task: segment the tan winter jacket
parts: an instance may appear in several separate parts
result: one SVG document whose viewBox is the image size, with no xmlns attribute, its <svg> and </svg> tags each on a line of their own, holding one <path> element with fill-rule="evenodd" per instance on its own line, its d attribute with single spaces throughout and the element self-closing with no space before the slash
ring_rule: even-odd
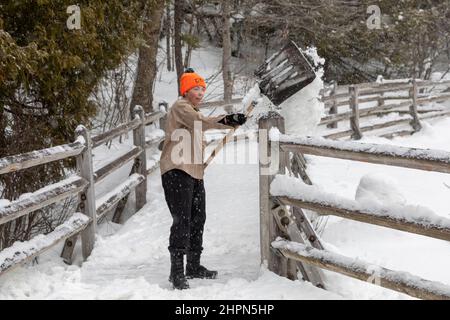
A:
<svg viewBox="0 0 450 320">
<path fill-rule="evenodd" d="M 226 116 L 224 115 L 213 117 L 207 117 L 203 115 L 185 98 L 181 98 L 175 102 L 168 112 L 165 130 L 166 134 L 161 156 L 160 165 L 161 175 L 173 169 L 178 169 L 184 171 L 196 179 L 203 179 L 204 173 L 204 153 L 205 145 L 203 137 L 203 132 L 211 129 L 233 129 L 233 127 L 224 125 L 218 122 Z"/>
</svg>

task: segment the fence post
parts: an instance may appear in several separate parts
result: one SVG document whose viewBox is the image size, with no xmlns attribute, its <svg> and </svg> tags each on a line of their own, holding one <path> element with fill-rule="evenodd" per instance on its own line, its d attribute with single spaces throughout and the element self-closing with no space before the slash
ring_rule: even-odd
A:
<svg viewBox="0 0 450 320">
<path fill-rule="evenodd" d="M 378 107 L 382 108 L 385 104 L 384 93 L 385 92 L 380 93 L 378 97 L 377 102 Z M 383 117 L 383 114 L 381 113 L 376 116 L 379 118 Z"/>
<path fill-rule="evenodd" d="M 332 101 L 332 105 L 329 110 L 329 113 L 330 115 L 339 113 L 336 105 L 337 103 L 336 99 L 333 99 Z M 335 95 L 337 90 L 337 82 L 335 81 L 333 81 L 332 88 L 330 95 L 331 96 Z M 338 126 L 338 122 L 332 122 L 327 125 L 327 128 L 337 128 Z"/>
<path fill-rule="evenodd" d="M 167 121 L 168 103 L 165 101 L 160 101 L 159 104 L 159 111 L 165 113 L 165 115 L 159 119 L 159 129 L 165 131 Z M 162 140 L 158 146 L 158 148 L 161 152 L 162 151 L 164 143 L 164 139 L 163 142 Z"/>
<path fill-rule="evenodd" d="M 97 225 L 97 221 L 95 201 L 95 187 L 93 173 L 94 175 L 92 157 L 92 141 L 89 132 L 86 127 L 81 125 L 76 128 L 76 135 L 84 137 L 86 149 L 76 158 L 77 168 L 81 177 L 88 181 L 88 186 L 84 192 L 80 194 L 79 211 L 88 216 L 91 220 L 91 222 L 86 229 L 81 232 L 82 248 L 82 254 L 85 261 L 90 255 L 93 249 L 95 242 L 95 237 Z"/>
<path fill-rule="evenodd" d="M 279 154 L 279 143 L 271 143 L 269 136 L 270 128 L 277 127 L 283 134 L 284 130 L 284 120 L 282 116 L 275 112 L 272 112 L 259 119 L 259 165 L 260 187 L 260 235 L 261 263 L 267 261 L 269 270 L 275 273 L 283 276 L 287 276 L 287 261 L 284 257 L 277 255 L 276 251 L 271 249 L 271 242 L 275 240 L 277 236 L 281 236 L 281 232 L 272 214 L 272 210 L 277 205 L 271 200 L 270 191 L 270 185 L 279 169 L 285 165 L 285 155 Z"/>
<path fill-rule="evenodd" d="M 357 86 L 353 85 L 349 85 L 350 101 L 350 106 L 352 111 L 352 115 L 350 119 L 350 125 L 353 132 L 351 138 L 355 140 L 358 140 L 362 138 L 362 133 L 360 129 L 359 120 L 359 113 L 358 98 L 358 94 L 359 90 Z"/>
<path fill-rule="evenodd" d="M 412 103 L 410 107 L 410 111 L 412 119 L 410 123 L 414 130 L 415 132 L 420 131 L 422 127 L 419 118 L 417 108 L 418 93 L 418 89 L 417 82 L 415 78 L 411 79 L 412 84 L 412 88 L 410 91 L 410 96 L 412 100 Z"/>
<path fill-rule="evenodd" d="M 132 116 L 133 120 L 138 115 L 142 123 L 138 127 L 133 130 L 133 141 L 134 145 L 142 148 L 141 154 L 135 159 L 135 163 L 136 173 L 140 174 L 144 177 L 144 181 L 138 185 L 135 189 L 136 201 L 136 212 L 142 208 L 146 204 L 147 182 L 147 161 L 146 154 L 145 131 L 145 112 L 142 106 L 138 105 L 134 107 Z"/>
</svg>

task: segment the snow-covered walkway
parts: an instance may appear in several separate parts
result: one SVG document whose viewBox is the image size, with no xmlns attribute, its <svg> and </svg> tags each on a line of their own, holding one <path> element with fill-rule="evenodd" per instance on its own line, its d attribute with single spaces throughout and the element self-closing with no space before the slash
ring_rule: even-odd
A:
<svg viewBox="0 0 450 320">
<path fill-rule="evenodd" d="M 0 299 L 22 298 L 45 299 L 340 299 L 339 295 L 316 288 L 310 284 L 300 281 L 293 282 L 270 273 L 259 265 L 258 165 L 254 164 L 240 165 L 223 165 L 214 163 L 207 171 L 205 182 L 207 194 L 207 218 L 204 240 L 204 264 L 219 271 L 219 278 L 215 280 L 190 280 L 191 289 L 183 291 L 172 290 L 167 280 L 169 271 L 168 238 L 171 218 L 163 196 L 159 172 L 152 174 L 149 179 L 148 202 L 146 206 L 131 218 L 122 226 L 108 224 L 101 229 L 118 229 L 110 235 L 99 236 L 93 254 L 82 266 L 66 266 L 58 257 L 60 247 L 41 257 L 38 265 L 19 268 L 0 278 Z M 256 153 L 257 147 L 256 142 L 250 142 L 250 152 Z M 238 149 L 245 148 L 245 142 L 240 142 Z M 228 149 L 232 154 L 235 150 L 231 144 Z"/>
</svg>

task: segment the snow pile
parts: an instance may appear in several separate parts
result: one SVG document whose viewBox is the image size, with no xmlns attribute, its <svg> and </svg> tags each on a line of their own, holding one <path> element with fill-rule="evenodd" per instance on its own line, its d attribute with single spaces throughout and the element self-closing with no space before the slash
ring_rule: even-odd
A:
<svg viewBox="0 0 450 320">
<path fill-rule="evenodd" d="M 392 178 L 384 174 L 378 173 L 369 173 L 362 177 L 356 191 L 355 198 L 356 201 L 362 204 L 366 203 L 376 203 L 379 207 L 379 205 L 398 204 L 405 205 L 407 201 L 397 186 L 397 182 Z"/>
<path fill-rule="evenodd" d="M 417 205 L 412 205 L 380 202 L 367 197 L 363 198 L 359 202 L 331 193 L 325 191 L 320 187 L 316 185 L 307 185 L 300 179 L 284 175 L 277 175 L 270 186 L 271 195 L 276 196 L 284 196 L 303 201 L 317 203 L 323 205 L 346 210 L 360 212 L 389 219 L 399 220 L 429 228 L 433 227 L 442 228 L 450 228 L 450 219 L 445 218 L 438 215 L 428 208 Z M 373 187 L 369 187 L 369 189 L 377 189 L 377 186 Z"/>
<path fill-rule="evenodd" d="M 292 96 L 280 105 L 281 110 L 281 114 L 285 119 L 285 125 L 286 133 L 290 134 L 311 135 L 315 133 L 315 130 L 321 119 L 324 113 L 324 104 L 319 100 L 320 92 L 324 87 L 324 84 L 322 79 L 324 59 L 318 56 L 316 48 L 308 48 L 303 52 L 312 59 L 316 68 L 318 68 L 315 80 L 310 84 Z"/>
</svg>

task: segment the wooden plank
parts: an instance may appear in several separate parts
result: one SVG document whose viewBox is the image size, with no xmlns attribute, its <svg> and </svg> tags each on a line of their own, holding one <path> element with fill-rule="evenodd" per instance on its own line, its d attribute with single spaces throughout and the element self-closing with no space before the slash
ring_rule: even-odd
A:
<svg viewBox="0 0 450 320">
<path fill-rule="evenodd" d="M 80 211 L 88 217 L 92 222 L 85 228 L 81 234 L 82 244 L 82 254 L 85 261 L 90 255 L 94 247 L 97 224 L 95 206 L 95 190 L 94 175 L 92 157 L 92 141 L 90 137 L 90 134 L 86 127 L 79 125 L 76 130 L 76 135 L 84 137 L 86 147 L 83 153 L 80 154 L 77 158 L 77 168 L 81 177 L 88 181 L 88 185 L 84 193 L 80 194 L 79 205 Z"/>
<path fill-rule="evenodd" d="M 155 146 L 157 144 L 159 144 L 166 139 L 165 138 L 164 136 L 159 136 L 161 137 L 156 137 L 148 139 L 146 139 L 145 144 L 146 144 L 146 148 L 149 148 Z"/>
<path fill-rule="evenodd" d="M 323 102 L 331 101 L 346 98 L 344 99 L 349 99 L 350 97 L 349 93 L 345 92 L 347 93 L 344 93 L 336 94 L 324 97 L 320 100 Z"/>
<path fill-rule="evenodd" d="M 154 172 L 156 170 L 160 167 L 160 163 L 158 160 L 153 166 L 147 169 L 147 176 Z"/>
<path fill-rule="evenodd" d="M 122 124 L 111 130 L 101 134 L 92 137 L 93 147 L 94 148 L 95 148 L 121 135 L 126 133 L 131 130 L 133 130 L 140 125 L 141 121 L 138 119 L 133 119 L 132 121 Z"/>
<path fill-rule="evenodd" d="M 402 130 L 398 131 L 392 132 L 385 134 L 384 134 L 379 137 L 388 138 L 386 139 L 391 139 L 395 137 L 402 136 L 406 136 L 414 134 L 416 132 L 413 130 Z"/>
<path fill-rule="evenodd" d="M 410 123 L 411 119 L 401 119 L 399 120 L 395 120 L 373 125 L 365 126 L 360 128 L 361 132 L 367 132 L 383 128 L 385 128 L 402 124 L 405 124 Z M 347 130 L 335 133 L 326 135 L 323 137 L 333 139 L 345 137 L 351 135 L 353 131 L 351 130 Z"/>
<path fill-rule="evenodd" d="M 143 148 L 136 146 L 135 145 L 132 149 L 120 157 L 111 162 L 106 164 L 99 168 L 95 170 L 94 177 L 94 182 L 97 183 L 104 179 L 104 178 L 130 161 L 135 159 L 136 158 L 141 154 Z"/>
<path fill-rule="evenodd" d="M 374 115 L 374 112 L 389 110 L 395 108 L 409 107 L 411 104 L 410 100 L 405 102 L 393 104 L 387 104 L 382 106 L 378 106 L 360 109 L 359 110 L 359 116 L 360 118 Z M 337 121 L 347 120 L 351 118 L 353 114 L 352 112 L 346 112 L 344 113 L 339 113 L 335 115 L 331 115 L 323 117 L 318 125 L 323 125 L 331 123 Z"/>
<path fill-rule="evenodd" d="M 443 85 L 448 86 L 450 86 L 450 80 L 439 81 L 421 80 L 418 79 L 417 82 L 419 87 L 437 86 Z"/>
<path fill-rule="evenodd" d="M 450 287 L 438 282 L 434 282 L 417 277 L 405 272 L 394 271 L 383 267 L 364 262 L 359 259 L 354 259 L 324 250 L 319 250 L 300 244 L 291 244 L 286 241 L 279 241 L 272 244 L 277 248 L 287 257 L 294 260 L 299 261 L 348 276 L 359 280 L 374 284 L 421 299 L 440 300 L 446 300 L 450 299 Z"/>
<path fill-rule="evenodd" d="M 447 155 L 446 151 L 438 151 L 442 158 L 418 158 L 417 155 L 426 156 L 431 150 L 426 150 L 413 148 L 395 147 L 398 152 L 394 154 L 390 154 L 387 152 L 383 152 L 375 149 L 380 145 L 364 144 L 357 144 L 356 147 L 360 146 L 361 148 L 353 150 L 343 147 L 339 144 L 333 145 L 333 142 L 339 143 L 341 142 L 329 140 L 326 146 L 314 145 L 316 141 L 302 143 L 284 142 L 280 142 L 280 148 L 284 151 L 288 151 L 327 157 L 378 164 L 388 165 L 428 171 L 433 171 L 445 173 L 450 173 L 450 162 L 444 154 Z M 346 142 L 346 146 L 351 145 L 351 142 Z M 450 152 L 448 156 L 450 159 Z"/>
<path fill-rule="evenodd" d="M 41 238 L 36 241 L 36 237 L 25 243 L 21 243 L 20 248 L 15 249 L 14 243 L 12 247 L 7 248 L 0 252 L 0 276 L 5 274 L 18 266 L 30 261 L 37 256 L 54 247 L 56 244 L 81 232 L 90 224 L 90 219 L 80 214 L 75 214 L 71 219 L 59 226 L 52 232 L 46 235 L 45 238 Z M 28 250 L 23 250 L 24 245 L 29 246 Z"/>
<path fill-rule="evenodd" d="M 363 89 L 370 88 L 368 89 L 375 88 L 392 88 L 397 87 L 402 85 L 406 85 L 409 83 L 410 79 L 396 79 L 392 80 L 389 80 L 389 82 L 382 82 L 380 83 L 374 82 L 360 83 L 356 85 L 361 89 Z"/>
<path fill-rule="evenodd" d="M 348 208 L 336 208 L 331 205 L 323 203 L 290 198 L 288 197 L 277 197 L 278 200 L 285 205 L 290 205 L 305 209 L 312 210 L 321 215 L 332 215 L 369 224 L 376 225 L 398 230 L 443 240 L 450 241 L 450 228 L 434 224 L 422 222 L 422 223 L 415 222 L 401 218 L 396 218 L 386 215 L 380 215 L 368 212 L 358 211 Z"/>
<path fill-rule="evenodd" d="M 450 114 L 450 110 L 446 111 L 444 111 L 437 113 L 433 114 L 429 114 L 421 116 L 420 119 L 430 119 L 434 118 L 441 117 L 449 116 Z"/>
<path fill-rule="evenodd" d="M 77 140 L 76 142 L 53 147 L 16 155 L 0 158 L 0 174 L 3 174 L 13 172 L 59 160 L 78 155 L 84 150 L 84 144 Z"/>
<path fill-rule="evenodd" d="M 420 104 L 436 101 L 443 101 L 450 100 L 450 93 L 443 93 L 436 96 L 430 96 L 422 98 L 417 99 L 417 103 Z"/>
<path fill-rule="evenodd" d="M 307 239 L 312 246 L 317 249 L 321 250 L 325 249 L 320 239 L 311 223 L 306 215 L 301 208 L 293 206 L 291 211 L 294 217 L 294 221 L 299 229 L 303 231 L 307 237 Z"/>
<path fill-rule="evenodd" d="M 158 121 L 166 115 L 166 113 L 161 111 L 157 111 L 149 114 L 145 114 L 145 122 L 144 120 L 145 125 L 148 125 L 157 121 Z"/>
<path fill-rule="evenodd" d="M 45 187 L 36 191 L 28 197 L 14 201 L 7 205 L 0 208 L 0 225 L 16 219 L 27 214 L 74 195 L 81 192 L 86 188 L 88 184 L 86 180 L 80 177 L 72 177 Z"/>
<path fill-rule="evenodd" d="M 360 96 L 378 94 L 387 92 L 402 91 L 408 90 L 411 88 L 411 84 L 395 84 L 397 85 L 387 86 L 385 85 L 375 86 L 371 88 L 363 89 L 359 85 L 355 85 L 359 88 L 360 88 L 360 93 L 359 91 Z"/>
<path fill-rule="evenodd" d="M 136 173 L 130 176 L 122 183 L 109 192 L 104 196 L 96 202 L 96 207 L 97 219 L 99 220 L 105 216 L 116 204 L 118 204 L 120 200 L 130 194 L 130 192 L 134 190 L 137 186 L 145 180 L 144 176 Z"/>
</svg>

